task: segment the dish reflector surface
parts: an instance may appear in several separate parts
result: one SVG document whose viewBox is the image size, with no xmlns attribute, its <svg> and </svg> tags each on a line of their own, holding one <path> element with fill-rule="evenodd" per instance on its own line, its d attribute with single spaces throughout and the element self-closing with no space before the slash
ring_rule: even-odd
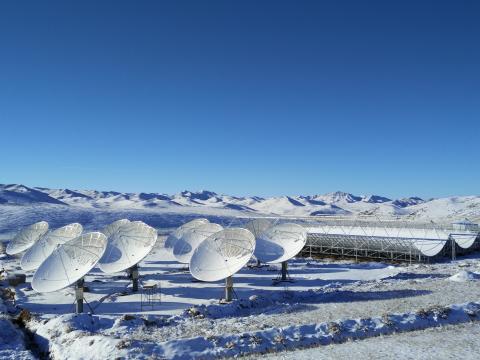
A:
<svg viewBox="0 0 480 360">
<path fill-rule="evenodd" d="M 172 233 L 168 236 L 165 242 L 165 248 L 169 249 L 173 249 L 173 248 L 175 244 L 182 235 L 191 229 L 204 224 L 209 223 L 209 219 L 200 218 L 199 219 L 195 219 L 191 221 L 184 224 L 178 228 Z"/>
<path fill-rule="evenodd" d="M 477 237 L 477 236 L 476 232 L 475 234 L 451 234 L 451 236 L 459 247 L 465 249 L 467 249 L 471 247 L 474 243 Z"/>
<path fill-rule="evenodd" d="M 24 251 L 28 249 L 43 236 L 47 233 L 49 227 L 48 223 L 44 221 L 40 221 L 29 226 L 21 230 L 8 244 L 6 249 L 6 253 L 10 255 L 14 255 Z"/>
<path fill-rule="evenodd" d="M 96 264 L 104 253 L 107 242 L 107 238 L 103 233 L 97 232 L 93 232 L 84 234 L 76 238 L 58 246 L 40 266 L 35 273 L 32 280 L 32 288 L 38 292 L 53 292 L 64 288 L 74 283 L 88 273 Z"/>
<path fill-rule="evenodd" d="M 37 269 L 41 264 L 55 249 L 58 246 L 81 235 L 83 228 L 81 224 L 77 223 L 73 223 L 54 230 L 44 236 L 25 252 L 21 260 L 21 265 L 22 269 L 27 271 Z"/>
<path fill-rule="evenodd" d="M 111 223 L 102 229 L 101 232 L 106 235 L 107 239 L 121 227 L 121 226 L 131 222 L 127 219 L 121 219 Z"/>
<path fill-rule="evenodd" d="M 421 239 L 419 240 L 415 240 L 412 242 L 412 246 L 419 250 L 423 255 L 428 256 L 434 256 L 441 252 L 447 242 L 444 240 L 433 240 L 427 239 L 425 240 Z"/>
<path fill-rule="evenodd" d="M 190 262 L 190 271 L 193 277 L 202 281 L 216 281 L 224 279 L 232 275 L 241 269 L 250 259 L 255 248 L 255 237 L 250 231 L 242 228 L 228 228 L 214 234 L 203 241 L 194 252 Z"/>
<path fill-rule="evenodd" d="M 311 227 L 307 229 L 308 233 L 314 236 L 316 244 L 327 248 L 334 244 L 339 248 L 355 249 L 366 246 L 371 250 L 383 252 L 388 251 L 414 254 L 419 254 L 431 257 L 440 254 L 447 244 L 453 239 L 462 248 L 466 249 L 472 246 L 475 241 L 476 233 L 471 231 L 453 232 L 449 229 L 413 227 L 388 227 L 352 225 L 321 225 L 317 227 Z"/>
<path fill-rule="evenodd" d="M 157 239 L 158 235 L 157 230 L 140 221 L 129 222 L 119 226 L 110 236 L 108 239 L 107 249 L 99 262 L 99 266 L 102 271 L 106 273 L 113 273 L 123 271 L 140 262 L 152 249 Z"/>
<path fill-rule="evenodd" d="M 271 220 L 263 218 L 258 218 L 253 220 L 252 220 L 245 224 L 245 228 L 253 233 L 253 235 L 257 238 L 264 232 L 274 224 Z"/>
<path fill-rule="evenodd" d="M 204 240 L 210 236 L 222 230 L 223 228 L 222 226 L 217 224 L 211 223 L 207 223 L 196 227 L 184 233 L 176 242 L 173 248 L 173 253 L 178 262 L 187 264 L 189 263 L 194 251 L 201 243 Z"/>
<path fill-rule="evenodd" d="M 297 224 L 291 223 L 283 223 L 285 224 L 276 225 L 263 232 L 257 240 L 256 248 L 254 254 L 256 258 L 265 263 L 280 263 L 286 261 L 295 256 L 302 250 L 305 245 L 307 238 L 307 232 L 305 228 Z"/>
</svg>

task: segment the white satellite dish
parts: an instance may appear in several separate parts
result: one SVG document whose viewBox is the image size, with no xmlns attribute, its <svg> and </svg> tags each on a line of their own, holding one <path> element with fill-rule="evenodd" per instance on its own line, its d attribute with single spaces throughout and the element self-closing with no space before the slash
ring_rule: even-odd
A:
<svg viewBox="0 0 480 360">
<path fill-rule="evenodd" d="M 214 234 L 203 241 L 195 250 L 190 260 L 190 271 L 193 277 L 202 281 L 216 281 L 226 279 L 225 296 L 225 301 L 231 301 L 233 292 L 233 282 L 231 276 L 241 269 L 250 259 L 255 249 L 255 237 L 250 231 L 242 228 L 228 228 Z"/>
<path fill-rule="evenodd" d="M 179 263 L 189 264 L 194 251 L 201 243 L 203 241 L 210 236 L 224 229 L 221 225 L 213 223 L 206 223 L 193 228 L 183 234 L 176 242 L 173 248 L 173 254 Z"/>
<path fill-rule="evenodd" d="M 261 234 L 274 225 L 274 222 L 269 219 L 263 218 L 256 218 L 246 223 L 244 227 L 248 230 L 252 232 L 257 239 Z"/>
<path fill-rule="evenodd" d="M 195 227 L 209 223 L 209 219 L 199 218 L 186 223 L 179 227 L 173 232 L 168 236 L 165 242 L 165 248 L 169 249 L 173 249 L 174 246 L 180 237 L 191 229 L 195 228 Z"/>
<path fill-rule="evenodd" d="M 256 218 L 246 223 L 244 227 L 253 233 L 257 241 L 260 236 L 268 229 L 273 226 L 275 222 L 269 219 L 263 218 Z M 257 267 L 261 267 L 261 260 L 257 258 Z"/>
<path fill-rule="evenodd" d="M 117 231 L 119 227 L 130 222 L 128 219 L 121 219 L 111 223 L 102 229 L 101 232 L 107 236 L 107 239 L 115 232 Z"/>
<path fill-rule="evenodd" d="M 55 249 L 58 246 L 81 235 L 83 228 L 81 224 L 77 223 L 72 223 L 49 232 L 26 251 L 21 260 L 21 265 L 22 269 L 27 271 L 37 269 L 41 264 Z"/>
<path fill-rule="evenodd" d="M 306 243 L 307 237 L 307 233 L 305 228 L 297 224 L 291 223 L 283 223 L 285 224 L 276 225 L 268 229 L 257 239 L 256 248 L 254 254 L 260 261 L 270 264 L 279 263 L 287 261 L 297 255 L 302 250 Z"/>
<path fill-rule="evenodd" d="M 43 236 L 47 233 L 49 227 L 48 223 L 44 221 L 40 221 L 29 226 L 23 229 L 11 240 L 7 246 L 6 251 L 7 254 L 12 255 L 18 254 L 28 249 Z"/>
<path fill-rule="evenodd" d="M 151 250 L 155 244 L 158 235 L 156 229 L 140 221 L 135 221 L 122 224 L 114 231 L 110 235 L 105 253 L 99 262 L 99 268 L 106 273 L 112 273 L 124 271 L 142 260 Z"/>
<path fill-rule="evenodd" d="M 84 234 L 57 247 L 40 266 L 34 274 L 31 285 L 34 290 L 38 292 L 51 292 L 59 290 L 71 285 L 77 283 L 76 293 L 77 307 L 77 312 L 83 312 L 83 278 L 97 263 L 102 256 L 106 248 L 107 242 L 106 236 L 98 231 Z"/>
<path fill-rule="evenodd" d="M 53 292 L 64 288 L 72 284 L 87 274 L 99 261 L 105 250 L 107 241 L 105 235 L 99 232 L 90 232 L 82 235 L 76 238 L 58 246 L 40 266 L 34 274 L 32 282 L 32 288 L 38 292 Z"/>
<path fill-rule="evenodd" d="M 140 221 L 128 222 L 120 223 L 110 229 L 108 240 L 107 249 L 99 262 L 99 266 L 102 271 L 106 273 L 113 273 L 128 270 L 133 281 L 133 291 L 138 291 L 138 263 L 147 256 L 155 244 L 158 236 L 157 230 L 150 226 Z"/>
<path fill-rule="evenodd" d="M 285 224 L 276 225 L 268 229 L 257 239 L 256 248 L 254 254 L 256 258 L 265 263 L 269 264 L 282 263 L 282 268 L 281 281 L 287 281 L 287 261 L 297 255 L 302 250 L 306 243 L 307 237 L 307 232 L 305 228 L 297 224 L 291 223 L 283 223 Z"/>
</svg>

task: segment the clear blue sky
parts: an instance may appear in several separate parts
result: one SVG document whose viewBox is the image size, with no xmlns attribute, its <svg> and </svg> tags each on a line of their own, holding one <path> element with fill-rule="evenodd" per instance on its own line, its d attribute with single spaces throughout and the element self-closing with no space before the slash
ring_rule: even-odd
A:
<svg viewBox="0 0 480 360">
<path fill-rule="evenodd" d="M 176 192 L 185 189 L 207 189 L 237 195 L 311 194 L 339 190 L 357 193 L 376 193 L 394 197 L 412 195 L 430 197 L 479 193 L 480 77 L 480 1 L 468 1 L 260 1 L 31 1 L 1 1 L 0 7 L 0 183 L 22 183 L 33 186 L 130 191 Z"/>
</svg>

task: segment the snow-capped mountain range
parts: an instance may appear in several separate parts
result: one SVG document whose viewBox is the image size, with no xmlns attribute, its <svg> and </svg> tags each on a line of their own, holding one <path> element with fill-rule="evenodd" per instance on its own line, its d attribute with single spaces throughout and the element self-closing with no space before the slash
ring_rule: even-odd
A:
<svg viewBox="0 0 480 360">
<path fill-rule="evenodd" d="M 172 195 L 156 193 L 124 193 L 112 191 L 54 189 L 36 187 L 32 188 L 22 185 L 0 185 L 0 206 L 22 206 L 40 204 L 48 204 L 86 209 L 107 210 L 143 210 L 174 213 L 179 212 L 204 213 L 226 215 L 238 213 L 254 215 L 305 216 L 352 215 L 400 216 L 412 219 L 430 220 L 463 218 L 478 219 L 480 215 L 480 196 L 471 196 L 453 197 L 425 200 L 418 197 L 412 197 L 400 199 L 390 199 L 379 195 L 359 196 L 344 192 L 337 192 L 311 196 L 251 197 L 239 197 L 219 194 L 209 191 L 185 191 Z"/>
</svg>

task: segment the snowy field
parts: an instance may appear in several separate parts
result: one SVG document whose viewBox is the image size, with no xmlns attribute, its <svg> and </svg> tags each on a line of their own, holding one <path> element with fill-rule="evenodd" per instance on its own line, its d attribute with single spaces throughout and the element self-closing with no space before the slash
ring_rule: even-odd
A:
<svg viewBox="0 0 480 360">
<path fill-rule="evenodd" d="M 422 359 L 426 360 L 449 359 L 456 359 L 473 360 L 478 359 L 478 351 L 480 347 L 480 323 L 469 323 L 460 325 L 431 328 L 421 331 L 415 331 L 392 335 L 347 342 L 342 344 L 338 344 L 315 348 L 264 355 L 263 359 L 271 360 L 344 359 L 350 358 L 354 353 L 357 360 L 380 360 L 392 358 L 403 360 L 411 360 Z M 246 359 L 254 359 L 258 357 L 247 356 Z"/>
<path fill-rule="evenodd" d="M 132 294 L 130 283 L 124 274 L 108 275 L 95 269 L 85 277 L 89 291 L 84 295 L 94 314 L 73 315 L 74 288 L 68 288 L 54 293 L 38 294 L 30 288 L 31 273 L 27 274 L 27 283 L 11 289 L 16 292 L 16 307 L 29 310 L 33 318 L 27 322 L 27 328 L 34 333 L 33 343 L 26 343 L 37 354 L 47 354 L 56 359 L 79 358 L 174 358 L 209 358 L 233 356 L 242 354 L 254 357 L 261 353 L 324 345 L 319 348 L 298 351 L 299 356 L 306 358 L 343 358 L 351 351 L 361 352 L 361 358 L 372 358 L 372 348 L 401 346 L 403 339 L 415 343 L 417 338 L 402 332 L 476 320 L 480 296 L 480 262 L 477 256 L 463 257 L 452 263 L 406 265 L 332 260 L 294 259 L 290 261 L 289 270 L 295 281 L 287 286 L 273 285 L 272 279 L 278 275 L 278 267 L 244 268 L 233 277 L 238 300 L 223 306 L 218 301 L 223 295 L 223 282 L 207 283 L 193 281 L 188 271 L 174 260 L 172 255 L 162 247 L 165 236 L 161 236 L 154 250 L 139 264 L 143 285 L 156 284 L 160 289 L 160 302 L 148 308 L 141 308 L 141 294 Z M 7 275 L 19 271 L 19 258 L 3 256 L 0 261 Z M 444 330 L 422 331 L 422 337 L 442 339 Z M 412 352 L 401 354 L 406 358 L 424 358 L 419 349 L 412 348 Z M 432 358 L 452 358 L 455 353 L 447 348 Z M 274 355 L 297 357 L 297 351 Z M 12 303 L 5 301 L 6 305 L 13 311 Z M 11 358 L 18 358 L 20 353 L 14 352 Z M 353 342 L 349 339 L 370 338 Z"/>
</svg>

